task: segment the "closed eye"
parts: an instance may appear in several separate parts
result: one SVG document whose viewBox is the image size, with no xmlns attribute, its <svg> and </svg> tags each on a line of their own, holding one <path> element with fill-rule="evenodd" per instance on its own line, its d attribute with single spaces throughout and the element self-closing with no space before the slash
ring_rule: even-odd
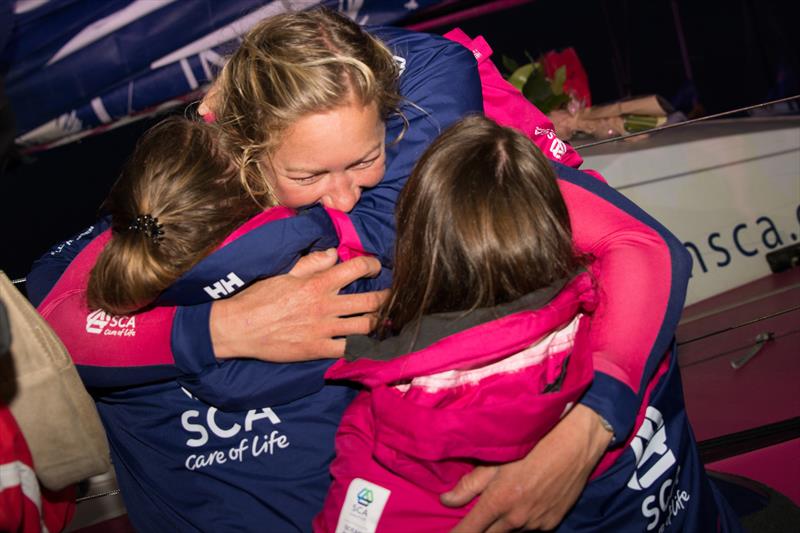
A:
<svg viewBox="0 0 800 533">
<path fill-rule="evenodd" d="M 301 184 L 309 184 L 314 183 L 319 180 L 324 173 L 316 173 L 311 175 L 303 176 L 287 176 L 287 178 L 294 182 Z"/>
<path fill-rule="evenodd" d="M 380 155 L 371 158 L 362 160 L 353 164 L 348 167 L 350 169 L 361 169 L 368 168 L 376 161 L 380 158 Z"/>
</svg>

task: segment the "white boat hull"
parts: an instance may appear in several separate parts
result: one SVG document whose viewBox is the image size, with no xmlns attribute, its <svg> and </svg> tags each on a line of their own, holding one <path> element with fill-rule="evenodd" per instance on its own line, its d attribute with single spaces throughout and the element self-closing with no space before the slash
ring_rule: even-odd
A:
<svg viewBox="0 0 800 533">
<path fill-rule="evenodd" d="M 615 187 L 667 227 L 684 243 L 694 261 L 686 304 L 694 303 L 769 274 L 770 270 L 765 255 L 771 251 L 800 242 L 800 117 L 773 117 L 711 121 L 659 133 L 639 142 L 621 142 L 583 150 L 584 167 L 598 170 Z"/>
</svg>

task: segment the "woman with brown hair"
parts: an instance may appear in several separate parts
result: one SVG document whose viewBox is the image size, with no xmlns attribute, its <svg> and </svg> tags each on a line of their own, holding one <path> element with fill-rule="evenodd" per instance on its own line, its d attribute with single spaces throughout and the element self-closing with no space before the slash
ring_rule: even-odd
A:
<svg viewBox="0 0 800 533">
<path fill-rule="evenodd" d="M 203 297 L 209 302 L 219 290 L 235 291 L 247 281 L 279 274 L 311 249 L 338 245 L 342 257 L 358 248 L 353 227 L 344 213 L 316 208 L 299 213 L 284 206 L 275 206 L 271 197 L 243 189 L 229 152 L 226 135 L 215 125 L 184 119 L 169 119 L 144 134 L 105 203 L 109 228 L 87 244 L 38 309 L 73 352 L 82 378 L 93 394 L 111 446 L 114 467 L 131 521 L 140 530 L 252 529 L 265 521 L 277 529 L 308 529 L 313 513 L 318 510 L 327 484 L 333 434 L 353 391 L 345 387 L 323 387 L 322 376 L 328 364 L 321 361 L 271 368 L 266 363 L 238 361 L 203 375 L 181 376 L 174 367 L 158 368 L 160 345 L 136 336 L 171 316 L 167 302 L 191 303 Z M 223 395 L 249 374 L 251 385 L 261 387 L 267 396 L 259 406 L 223 411 L 192 396 L 210 380 L 235 379 L 220 391 Z M 137 368 L 111 351 L 105 361 L 91 358 L 101 342 L 110 348 L 131 342 L 143 354 Z M 356 282 L 343 292 L 371 290 L 386 282 L 381 278 Z M 151 365 L 150 374 L 134 373 L 143 361 Z M 223 502 L 207 510 L 203 506 L 212 496 Z M 231 273 L 216 286 L 208 281 L 220 277 L 229 268 Z M 115 369 L 106 362 L 115 360 L 124 367 Z"/>
<path fill-rule="evenodd" d="M 187 119 L 171 118 L 160 123 L 143 135 L 101 209 L 111 217 L 111 229 L 113 236 L 104 247 L 91 271 L 86 294 L 89 309 L 101 309 L 113 315 L 126 315 L 148 306 L 180 277 L 211 252 L 237 227 L 264 209 L 241 188 L 218 127 Z"/>
<path fill-rule="evenodd" d="M 330 467 L 334 479 L 322 512 L 314 521 L 314 531 L 425 532 L 451 531 L 483 498 L 465 507 L 444 506 L 439 497 L 477 467 L 523 462 L 537 443 L 576 405 L 592 380 L 594 369 L 590 352 L 593 314 L 603 292 L 588 271 L 592 260 L 575 252 L 568 211 L 553 169 L 537 147 L 521 133 L 480 117 L 469 117 L 451 127 L 422 155 L 398 201 L 397 259 L 390 297 L 380 313 L 382 340 L 360 336 L 348 337 L 345 358 L 327 370 L 326 378 L 358 383 L 362 390 L 343 415 L 336 439 L 336 457 Z M 647 420 L 636 433 L 646 444 L 630 455 L 606 454 L 577 503 L 556 529 L 565 531 L 740 531 L 736 517 L 706 478 L 683 408 L 676 359 L 664 358 L 672 372 L 659 371 L 641 408 Z M 509 529 L 497 522 L 490 530 Z M 659 436 L 648 433 L 656 423 Z M 666 488 L 653 485 L 658 476 Z"/>
<path fill-rule="evenodd" d="M 347 338 L 346 361 L 337 362 L 326 374 L 329 379 L 359 382 L 363 389 L 344 414 L 336 440 L 337 455 L 330 468 L 334 479 L 321 515 L 315 521 L 315 531 L 365 530 L 356 495 L 366 489 L 376 494 L 368 515 L 379 531 L 450 531 L 471 508 L 447 508 L 438 499 L 477 465 L 521 460 L 578 400 L 593 378 L 591 356 L 578 348 L 588 335 L 591 313 L 597 302 L 593 281 L 582 265 L 586 260 L 573 249 L 569 215 L 550 164 L 538 148 L 520 132 L 499 126 L 487 118 L 476 116 L 462 120 L 440 136 L 421 157 L 399 199 L 396 261 L 391 293 L 380 314 L 382 340 L 358 336 Z"/>
</svg>

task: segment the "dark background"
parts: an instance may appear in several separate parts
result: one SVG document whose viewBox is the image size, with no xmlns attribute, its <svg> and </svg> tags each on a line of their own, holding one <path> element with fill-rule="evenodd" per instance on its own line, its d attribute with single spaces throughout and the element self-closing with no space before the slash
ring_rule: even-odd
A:
<svg viewBox="0 0 800 533">
<path fill-rule="evenodd" d="M 679 109 L 694 116 L 719 112 L 798 93 L 800 1 L 714 0 L 610 0 L 552 1 L 535 2 L 457 24 L 472 36 L 483 35 L 495 51 L 494 58 L 498 64 L 502 53 L 524 62 L 526 51 L 534 57 L 547 50 L 574 46 L 588 74 L 595 105 L 629 96 L 655 93 L 665 97 Z M 0 169 L 0 230 L 2 237 L 0 268 L 13 278 L 25 276 L 33 260 L 57 242 L 81 231 L 95 219 L 97 210 L 139 135 L 161 118 L 146 120 L 46 152 L 8 159 Z M 678 26 L 682 27 L 692 80 L 688 78 L 679 43 Z M 481 2 L 459 2 L 457 8 L 470 7 Z M 435 34 L 449 31 L 450 26 L 431 29 Z M 676 25 L 673 8 L 679 12 L 680 24 Z M 0 110 L 3 105 L 0 86 Z"/>
</svg>

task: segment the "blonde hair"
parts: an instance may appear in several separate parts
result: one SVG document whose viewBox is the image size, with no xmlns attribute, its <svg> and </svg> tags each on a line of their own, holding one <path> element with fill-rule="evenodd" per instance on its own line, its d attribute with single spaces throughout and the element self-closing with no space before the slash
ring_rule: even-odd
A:
<svg viewBox="0 0 800 533">
<path fill-rule="evenodd" d="M 573 274 L 586 259 L 577 255 L 573 247 L 568 212 L 549 162 L 537 147 L 519 131 L 502 127 L 481 115 L 461 120 L 444 132 L 422 155 L 400 196 L 396 213 L 398 229 L 392 295 L 382 311 L 383 335 L 418 320 L 424 314 L 470 310 L 507 303 Z"/>
<path fill-rule="evenodd" d="M 236 139 L 235 158 L 242 186 L 255 197 L 273 195 L 262 165 L 268 162 L 288 128 L 297 120 L 310 114 L 328 111 L 349 103 L 377 106 L 381 119 L 399 111 L 401 98 L 397 90 L 399 71 L 391 52 L 385 45 L 346 17 L 324 8 L 308 11 L 285 13 L 264 20 L 248 32 L 221 72 L 216 84 L 213 107 L 217 122 Z"/>
<path fill-rule="evenodd" d="M 152 302 L 158 295 L 216 247 L 237 226 L 260 211 L 260 207 L 240 186 L 235 169 L 228 155 L 228 141 L 215 126 L 180 118 L 170 118 L 155 126 L 141 138 L 104 204 L 112 219 L 112 237 L 100 255 L 90 275 L 87 298 L 90 309 L 101 308 L 113 314 L 125 314 L 135 311 Z M 152 226 L 149 232 L 135 229 L 136 221 L 148 216 L 161 227 Z"/>
</svg>

